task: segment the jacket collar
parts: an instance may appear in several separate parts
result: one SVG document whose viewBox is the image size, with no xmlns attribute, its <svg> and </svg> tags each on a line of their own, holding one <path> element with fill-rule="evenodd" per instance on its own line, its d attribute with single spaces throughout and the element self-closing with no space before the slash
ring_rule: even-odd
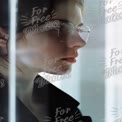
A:
<svg viewBox="0 0 122 122">
<path fill-rule="evenodd" d="M 77 108 L 79 104 L 79 102 L 77 101 L 69 95 L 58 88 L 52 84 L 43 77 L 42 77 L 39 75 L 37 75 L 34 81 L 33 94 L 33 101 L 37 103 L 41 103 L 46 106 L 50 106 L 50 109 L 56 111 L 53 109 L 60 107 L 62 104 L 62 107 L 67 108 L 71 108 L 72 110 Z"/>
</svg>

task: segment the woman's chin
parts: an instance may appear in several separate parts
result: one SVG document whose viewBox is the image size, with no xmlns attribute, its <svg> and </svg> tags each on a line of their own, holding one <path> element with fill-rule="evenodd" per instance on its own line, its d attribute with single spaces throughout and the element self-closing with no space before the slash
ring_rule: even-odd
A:
<svg viewBox="0 0 122 122">
<path fill-rule="evenodd" d="M 50 72 L 52 74 L 59 75 L 63 75 L 67 74 L 71 72 L 71 67 L 69 66 L 65 67 L 61 67 L 60 69 Z"/>
</svg>

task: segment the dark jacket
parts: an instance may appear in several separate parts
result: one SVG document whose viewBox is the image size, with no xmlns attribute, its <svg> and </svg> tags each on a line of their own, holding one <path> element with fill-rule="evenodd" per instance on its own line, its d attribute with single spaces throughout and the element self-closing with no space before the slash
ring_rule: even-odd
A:
<svg viewBox="0 0 122 122">
<path fill-rule="evenodd" d="M 34 81 L 33 94 L 32 98 L 35 103 L 40 105 L 40 116 L 41 120 L 40 121 L 34 116 L 32 112 L 30 112 L 24 104 L 16 97 L 16 122 L 91 122 L 91 118 L 87 116 L 82 116 L 81 113 L 78 108 L 79 102 L 77 101 L 73 98 L 50 83 L 45 79 L 42 77 L 38 75 L 35 79 Z M 0 122 L 8 122 L 8 103 L 9 99 L 8 92 L 8 86 L 7 81 L 1 74 L 0 77 Z"/>
</svg>

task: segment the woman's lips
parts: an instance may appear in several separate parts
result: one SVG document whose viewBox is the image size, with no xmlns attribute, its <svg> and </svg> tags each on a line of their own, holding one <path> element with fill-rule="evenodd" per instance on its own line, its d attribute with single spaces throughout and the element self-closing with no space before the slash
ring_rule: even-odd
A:
<svg viewBox="0 0 122 122">
<path fill-rule="evenodd" d="M 75 63 L 76 61 L 76 59 L 71 57 L 72 58 L 65 58 L 61 59 L 63 60 L 70 63 Z"/>
</svg>

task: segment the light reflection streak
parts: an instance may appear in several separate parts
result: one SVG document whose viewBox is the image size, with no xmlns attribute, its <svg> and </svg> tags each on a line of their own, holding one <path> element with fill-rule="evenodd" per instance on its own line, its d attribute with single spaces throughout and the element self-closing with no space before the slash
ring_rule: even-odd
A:
<svg viewBox="0 0 122 122">
<path fill-rule="evenodd" d="M 9 122 L 16 122 L 16 114 L 15 116 L 16 110 L 16 11 L 17 7 L 16 9 L 17 5 L 16 7 L 17 3 L 17 0 L 9 0 L 10 16 L 10 32 L 9 47 L 9 63 L 10 61 L 9 70 Z"/>
</svg>

